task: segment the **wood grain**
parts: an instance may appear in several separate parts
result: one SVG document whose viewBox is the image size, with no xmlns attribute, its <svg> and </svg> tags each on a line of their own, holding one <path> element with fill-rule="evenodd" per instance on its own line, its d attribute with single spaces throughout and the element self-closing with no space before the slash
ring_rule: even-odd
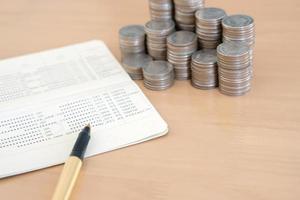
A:
<svg viewBox="0 0 300 200">
<path fill-rule="evenodd" d="M 242 1 L 230 0 L 223 1 L 207 0 L 207 5 L 224 8 L 229 14 L 244 13 L 253 16 L 256 22 L 256 39 L 253 88 L 246 96 L 234 98 L 221 95 L 217 90 L 203 91 L 192 88 L 188 81 L 177 81 L 174 87 L 164 92 L 155 92 L 144 89 L 141 82 L 137 82 L 170 126 L 170 133 L 165 137 L 142 144 L 96 156 L 86 161 L 72 196 L 73 200 L 120 200 L 183 200 L 296 200 L 300 200 L 300 77 L 299 41 L 300 23 L 300 0 L 246 0 Z M 103 39 L 115 55 L 119 58 L 120 54 L 118 46 L 118 28 L 128 24 L 145 23 L 149 18 L 147 0 L 56 0 L 40 1 L 34 0 L 0 0 L 0 59 L 93 39 Z M 14 199 L 33 200 L 50 199 L 63 166 L 58 166 L 6 179 L 0 180 L 0 188 L 1 200 Z"/>
</svg>

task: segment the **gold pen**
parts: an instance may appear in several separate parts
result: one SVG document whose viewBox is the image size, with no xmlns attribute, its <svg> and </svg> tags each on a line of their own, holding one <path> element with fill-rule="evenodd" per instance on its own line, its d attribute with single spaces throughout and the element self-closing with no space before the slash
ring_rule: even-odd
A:
<svg viewBox="0 0 300 200">
<path fill-rule="evenodd" d="M 77 178 L 79 174 L 80 169 L 82 165 L 85 152 L 90 139 L 90 125 L 88 125 L 80 132 L 77 139 L 69 158 L 67 160 L 64 165 L 64 167 L 61 175 L 60 176 L 59 181 L 56 187 L 56 189 L 52 198 L 52 200 L 68 200 L 75 184 Z"/>
</svg>

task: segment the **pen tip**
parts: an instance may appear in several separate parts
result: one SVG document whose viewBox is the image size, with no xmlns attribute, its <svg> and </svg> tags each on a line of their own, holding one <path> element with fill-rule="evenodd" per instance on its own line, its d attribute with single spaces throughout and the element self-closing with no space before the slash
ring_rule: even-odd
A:
<svg viewBox="0 0 300 200">
<path fill-rule="evenodd" d="M 91 126 L 89 122 L 86 127 L 91 128 Z"/>
</svg>

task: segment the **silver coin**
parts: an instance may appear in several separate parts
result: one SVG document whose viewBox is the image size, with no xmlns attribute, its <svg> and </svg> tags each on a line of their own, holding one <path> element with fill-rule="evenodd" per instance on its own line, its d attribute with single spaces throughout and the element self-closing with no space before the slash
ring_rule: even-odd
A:
<svg viewBox="0 0 300 200">
<path fill-rule="evenodd" d="M 246 94 L 250 90 L 251 86 L 251 82 L 252 72 L 250 63 L 250 51 L 249 47 L 242 43 L 226 42 L 219 45 L 217 49 L 218 67 L 218 72 L 219 86 L 220 92 L 226 95 L 234 96 L 238 96 Z"/>
<path fill-rule="evenodd" d="M 143 78 L 142 73 L 142 68 L 146 67 L 153 59 L 149 55 L 145 54 L 126 54 L 122 59 L 122 66 L 131 77 L 133 79 L 141 79 Z"/>
<path fill-rule="evenodd" d="M 172 80 L 171 77 L 173 76 L 169 76 L 167 79 L 163 80 L 151 80 L 147 78 L 145 78 L 144 83 L 145 83 L 152 86 L 165 86 L 171 84 Z"/>
<path fill-rule="evenodd" d="M 166 39 L 168 35 L 169 35 L 175 31 L 175 24 L 172 20 L 166 21 L 162 21 L 152 20 L 148 22 L 147 22 L 145 26 L 145 30 L 147 34 L 147 46 L 148 52 L 154 59 L 159 60 L 164 60 L 166 59 L 167 49 Z"/>
<path fill-rule="evenodd" d="M 208 8 L 202 8 L 197 11 L 195 15 L 197 19 L 200 19 L 206 21 L 214 21 L 223 19 L 226 15 L 226 13 L 223 9 L 211 7 L 206 7 Z"/>
<path fill-rule="evenodd" d="M 144 68 L 143 69 L 144 74 L 148 75 L 149 76 L 161 76 L 169 73 L 173 70 L 173 66 L 169 63 L 165 61 L 152 61 Z"/>
<path fill-rule="evenodd" d="M 174 81 L 174 70 L 173 66 L 169 63 L 165 61 L 153 61 L 149 63 L 149 65 L 144 68 L 143 67 L 144 81 L 144 86 L 149 89 L 154 90 L 164 90 L 172 86 Z"/>
<path fill-rule="evenodd" d="M 121 46 L 120 45 L 120 49 L 122 53 L 122 54 L 126 54 L 139 53 L 144 53 L 145 51 L 145 49 L 144 44 L 142 47 L 132 48 Z"/>
<path fill-rule="evenodd" d="M 194 24 L 195 20 L 194 13 L 192 12 L 187 12 L 189 13 L 178 11 L 180 10 L 176 10 L 175 13 L 175 20 L 179 23 L 190 25 Z"/>
<path fill-rule="evenodd" d="M 127 25 L 129 26 L 122 27 L 119 31 L 119 35 L 120 49 L 123 55 L 124 54 L 137 53 L 141 53 L 145 52 L 145 34 L 144 27 L 140 25 Z"/>
<path fill-rule="evenodd" d="M 142 68 L 148 65 L 153 59 L 149 55 L 145 54 L 127 54 L 123 59 L 123 63 L 128 66 L 134 68 Z"/>
<path fill-rule="evenodd" d="M 172 87 L 173 83 L 164 87 L 152 87 L 146 84 L 144 84 L 145 88 L 155 91 L 160 91 L 168 89 L 171 87 Z"/>
<path fill-rule="evenodd" d="M 167 38 L 168 43 L 169 43 L 175 46 L 187 46 L 196 42 L 194 41 L 197 41 L 197 37 L 195 33 L 187 31 L 178 31 L 174 33 Z"/>
<path fill-rule="evenodd" d="M 129 26 L 122 27 L 119 32 L 120 36 L 123 37 L 127 38 L 138 37 L 144 37 L 145 35 L 144 27 L 141 25 L 127 25 Z"/>
<path fill-rule="evenodd" d="M 164 34 L 165 31 L 167 34 L 174 29 L 175 29 L 175 24 L 172 20 L 164 21 L 152 20 L 148 22 L 147 22 L 145 26 L 147 33 L 147 31 L 151 33 L 154 32 L 160 34 Z"/>
<path fill-rule="evenodd" d="M 217 54 L 216 50 L 212 49 L 205 49 L 198 51 L 193 54 L 192 56 L 192 60 L 197 63 L 206 64 L 216 64 L 217 62 Z"/>
<path fill-rule="evenodd" d="M 249 47 L 248 47 L 244 45 L 236 45 L 238 44 L 227 42 L 229 43 L 223 43 L 218 46 L 217 49 L 218 54 L 228 57 L 239 57 L 250 54 L 249 53 Z"/>
<path fill-rule="evenodd" d="M 222 22 L 223 26 L 227 28 L 240 28 L 249 27 L 253 26 L 254 22 L 253 18 L 249 16 L 245 15 L 232 15 L 224 18 Z"/>
<path fill-rule="evenodd" d="M 174 6 L 172 0 L 149 0 L 149 4 L 150 14 L 152 20 L 159 20 L 163 21 L 166 20 L 171 20 L 173 16 L 173 10 Z"/>
<path fill-rule="evenodd" d="M 221 23 L 222 19 L 226 16 L 226 12 L 224 10 L 217 8 L 202 8 L 197 11 L 195 15 L 196 17 L 196 32 L 199 39 L 199 43 L 202 48 L 209 49 L 214 49 L 221 43 L 222 37 L 222 27 Z"/>
<path fill-rule="evenodd" d="M 186 80 L 190 78 L 191 74 L 191 64 L 190 66 L 191 58 L 192 54 L 196 51 L 198 46 L 197 37 L 195 33 L 186 31 L 179 31 L 174 33 L 167 38 L 167 60 L 174 65 L 175 73 L 175 78 L 178 80 Z"/>
<path fill-rule="evenodd" d="M 195 24 L 185 24 L 178 22 L 177 21 L 177 25 L 176 23 L 178 29 L 181 30 L 193 32 L 195 31 Z"/>
<path fill-rule="evenodd" d="M 202 7 L 204 7 L 204 0 L 174 0 L 175 6 L 175 8 L 181 7 L 180 8 L 185 10 L 186 11 L 196 11 L 198 9 Z"/>
<path fill-rule="evenodd" d="M 171 0 L 165 1 L 156 1 L 150 0 L 149 3 L 150 8 L 156 10 L 162 10 L 162 11 L 166 10 L 166 11 L 174 9 L 173 8 L 173 2 Z"/>
<path fill-rule="evenodd" d="M 249 92 L 251 88 L 249 87 L 248 87 L 241 91 L 229 91 L 224 88 L 225 87 L 220 86 L 219 89 L 222 94 L 230 96 L 240 96 L 244 95 Z"/>
<path fill-rule="evenodd" d="M 155 77 L 147 76 L 145 73 L 145 81 L 152 83 L 164 83 L 172 81 L 174 78 L 174 71 L 170 72 L 170 73 L 160 77 Z"/>
<path fill-rule="evenodd" d="M 216 50 L 212 49 L 204 49 L 194 53 L 192 57 L 191 72 L 192 70 L 191 76 L 192 74 L 192 86 L 193 86 L 199 89 L 206 89 L 204 90 L 212 89 L 218 86 L 218 78 L 217 59 L 217 55 Z"/>
</svg>

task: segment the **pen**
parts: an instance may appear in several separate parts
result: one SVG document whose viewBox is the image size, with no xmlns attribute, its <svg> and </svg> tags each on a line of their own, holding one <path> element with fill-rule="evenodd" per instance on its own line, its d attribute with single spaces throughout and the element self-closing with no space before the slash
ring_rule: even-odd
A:
<svg viewBox="0 0 300 200">
<path fill-rule="evenodd" d="M 64 166 L 63 170 L 61 174 L 52 199 L 53 200 L 68 200 L 74 186 L 79 173 L 80 169 L 82 165 L 85 152 L 90 139 L 90 125 L 87 125 L 79 134 L 70 156 L 65 163 Z"/>
</svg>

